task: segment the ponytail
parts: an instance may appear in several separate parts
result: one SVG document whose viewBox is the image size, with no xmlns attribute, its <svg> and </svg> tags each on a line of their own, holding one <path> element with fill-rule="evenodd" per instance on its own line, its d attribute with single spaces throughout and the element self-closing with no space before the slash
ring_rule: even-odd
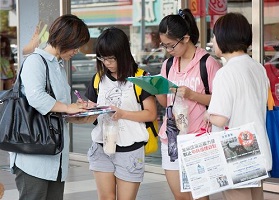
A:
<svg viewBox="0 0 279 200">
<path fill-rule="evenodd" d="M 188 33 L 190 37 L 190 39 L 194 45 L 196 45 L 199 39 L 199 32 L 194 16 L 192 14 L 190 9 L 187 8 L 183 10 L 180 9 L 179 12 L 179 14 L 185 21 L 188 27 Z"/>
</svg>

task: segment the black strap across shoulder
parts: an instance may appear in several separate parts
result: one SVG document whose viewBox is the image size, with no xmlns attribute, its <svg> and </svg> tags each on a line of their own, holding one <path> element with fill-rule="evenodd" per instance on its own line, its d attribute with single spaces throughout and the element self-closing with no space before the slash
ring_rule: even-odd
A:
<svg viewBox="0 0 279 200">
<path fill-rule="evenodd" d="M 200 60 L 200 72 L 201 78 L 205 88 L 205 92 L 206 94 L 210 94 L 208 80 L 208 75 L 206 65 L 206 61 L 210 54 L 208 53 L 204 55 Z M 173 56 L 171 57 L 167 60 L 166 67 L 166 76 L 167 78 L 171 67 L 173 63 Z M 208 106 L 206 106 L 206 109 L 208 109 Z"/>
<path fill-rule="evenodd" d="M 201 78 L 203 82 L 205 88 L 205 92 L 206 94 L 210 94 L 208 80 L 208 75 L 206 67 L 206 61 L 210 54 L 209 55 L 208 53 L 204 55 L 200 60 L 200 72 Z M 171 67 L 173 63 L 173 58 L 174 58 L 173 56 L 171 57 L 167 60 L 166 67 L 166 76 L 167 78 Z"/>
<path fill-rule="evenodd" d="M 200 60 L 200 72 L 201 78 L 203 82 L 205 88 L 205 92 L 206 94 L 210 94 L 208 80 L 208 75 L 206 65 L 206 61 L 209 56 L 209 54 L 205 54 Z"/>
<path fill-rule="evenodd" d="M 171 67 L 173 63 L 173 58 L 175 57 L 171 56 L 173 57 L 168 58 L 166 66 L 166 76 L 168 79 L 168 75 Z"/>
</svg>

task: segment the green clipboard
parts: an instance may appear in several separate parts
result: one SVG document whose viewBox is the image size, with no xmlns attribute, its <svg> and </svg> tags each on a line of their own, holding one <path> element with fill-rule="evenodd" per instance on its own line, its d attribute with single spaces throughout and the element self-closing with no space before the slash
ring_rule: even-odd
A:
<svg viewBox="0 0 279 200">
<path fill-rule="evenodd" d="M 171 93 L 170 88 L 177 88 L 179 87 L 167 79 L 160 75 L 154 75 L 152 76 L 148 76 L 132 77 L 128 77 L 127 80 L 142 88 L 144 90 L 153 95 L 162 94 L 166 94 Z"/>
</svg>

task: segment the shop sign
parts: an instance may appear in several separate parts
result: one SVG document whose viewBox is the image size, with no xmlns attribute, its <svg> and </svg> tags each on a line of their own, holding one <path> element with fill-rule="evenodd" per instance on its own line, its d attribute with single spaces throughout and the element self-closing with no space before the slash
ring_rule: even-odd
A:
<svg viewBox="0 0 279 200">
<path fill-rule="evenodd" d="M 158 24 L 158 21 L 160 17 L 158 11 L 161 10 L 161 6 L 158 2 L 157 0 L 145 0 L 145 25 L 154 25 Z M 141 25 L 142 15 L 142 1 L 140 0 L 134 0 L 133 3 L 133 26 L 139 26 Z"/>
<path fill-rule="evenodd" d="M 188 6 L 192 13 L 195 17 L 202 17 L 206 16 L 206 0 L 189 0 L 188 2 Z"/>
<path fill-rule="evenodd" d="M 208 14 L 211 15 L 222 15 L 226 14 L 227 10 L 227 0 L 209 0 L 208 7 L 209 11 L 208 9 Z"/>
<path fill-rule="evenodd" d="M 71 6 L 94 6 L 107 5 L 111 6 L 109 5 L 125 5 L 132 4 L 132 0 L 120 0 L 122 1 L 116 0 L 71 0 Z"/>
<path fill-rule="evenodd" d="M 178 1 L 168 0 L 162 0 L 162 18 L 168 15 L 173 14 L 178 14 Z"/>
<path fill-rule="evenodd" d="M 178 2 L 173 0 L 145 0 L 145 25 L 148 26 L 157 26 L 160 22 L 163 17 L 170 14 L 177 14 L 178 6 L 177 7 Z M 141 26 L 142 14 L 141 12 L 142 8 L 141 4 L 143 2 L 140 0 L 134 0 L 133 3 L 133 26 Z"/>
<path fill-rule="evenodd" d="M 72 14 L 74 14 L 78 16 L 85 21 L 86 24 L 90 26 L 106 26 L 111 25 L 109 26 L 122 24 L 125 25 L 131 25 L 132 23 L 132 5 L 126 5 L 124 6 L 116 6 L 98 7 L 74 9 L 72 9 Z"/>
</svg>

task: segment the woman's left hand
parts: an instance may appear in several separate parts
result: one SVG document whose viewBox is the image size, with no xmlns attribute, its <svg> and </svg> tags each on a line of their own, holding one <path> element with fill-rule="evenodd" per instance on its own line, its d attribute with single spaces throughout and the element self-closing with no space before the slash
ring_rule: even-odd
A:
<svg viewBox="0 0 279 200">
<path fill-rule="evenodd" d="M 209 121 L 210 114 L 206 111 L 205 111 L 203 119 L 206 123 L 210 123 L 210 119 Z"/>
<path fill-rule="evenodd" d="M 176 91 L 176 95 L 183 98 L 190 98 L 190 97 L 192 94 L 192 90 L 189 88 L 185 86 L 180 86 L 177 88 L 172 88 L 170 89 L 172 93 L 175 93 Z"/>
<path fill-rule="evenodd" d="M 110 106 L 111 110 L 116 111 L 112 114 L 111 118 L 112 116 L 112 119 L 116 121 L 123 118 L 124 110 L 117 108 L 119 107 L 114 106 Z"/>
</svg>

